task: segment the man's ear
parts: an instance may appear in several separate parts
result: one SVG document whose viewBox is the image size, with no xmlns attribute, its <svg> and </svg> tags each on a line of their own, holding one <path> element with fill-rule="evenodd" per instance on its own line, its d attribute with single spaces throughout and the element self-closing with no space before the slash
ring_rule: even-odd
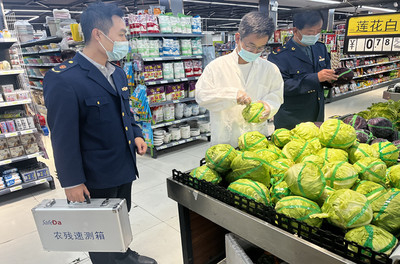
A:
<svg viewBox="0 0 400 264">
<path fill-rule="evenodd" d="M 99 29 L 95 28 L 92 30 L 91 40 L 92 39 L 94 39 L 98 41 L 100 40 L 100 37 L 101 33 Z"/>
</svg>

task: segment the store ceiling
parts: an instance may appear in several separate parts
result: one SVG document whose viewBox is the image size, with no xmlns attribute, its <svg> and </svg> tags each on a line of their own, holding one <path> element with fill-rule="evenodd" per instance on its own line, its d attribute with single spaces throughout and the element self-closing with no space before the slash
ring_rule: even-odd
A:
<svg viewBox="0 0 400 264">
<path fill-rule="evenodd" d="M 232 0 L 227 1 L 221 0 L 183 0 L 185 14 L 194 15 L 200 15 L 203 19 L 204 29 L 210 31 L 234 31 L 236 30 L 242 16 L 247 13 L 258 9 L 258 0 L 244 0 L 246 1 Z M 28 20 L 38 29 L 43 25 L 46 16 L 52 16 L 52 9 L 59 9 L 66 8 L 72 11 L 72 17 L 78 20 L 80 13 L 89 3 L 96 2 L 96 0 L 3 0 L 4 8 L 15 13 L 17 19 Z M 331 5 L 339 4 L 343 2 L 355 2 L 350 0 L 277 0 L 279 5 L 278 10 L 278 26 L 282 27 L 286 27 L 291 23 L 292 13 L 299 8 L 313 8 L 323 6 L 327 8 Z M 338 8 L 335 12 L 335 21 L 341 20 L 345 21 L 346 17 L 355 13 L 386 13 L 391 10 L 395 11 L 399 5 L 397 1 L 381 0 L 374 1 L 368 0 L 356 1 L 357 5 L 353 6 L 349 4 L 345 7 Z M 110 3 L 116 3 L 128 13 L 143 9 L 147 9 L 149 5 L 156 5 L 160 2 L 156 0 L 103 0 L 103 2 Z M 359 6 L 360 2 L 362 6 Z"/>
</svg>

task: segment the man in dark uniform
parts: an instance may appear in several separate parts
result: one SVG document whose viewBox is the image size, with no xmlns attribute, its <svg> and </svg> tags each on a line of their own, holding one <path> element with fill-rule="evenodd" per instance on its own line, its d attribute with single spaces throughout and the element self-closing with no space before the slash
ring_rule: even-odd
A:
<svg viewBox="0 0 400 264">
<path fill-rule="evenodd" d="M 81 17 L 81 25 L 85 40 L 85 46 L 83 52 L 79 52 L 75 57 L 50 70 L 46 75 L 44 81 L 44 93 L 45 103 L 48 110 L 48 121 L 50 129 L 55 162 L 59 179 L 69 201 L 76 202 L 83 202 L 86 195 L 92 198 L 126 198 L 129 211 L 131 204 L 131 184 L 138 174 L 136 163 L 136 152 L 141 155 L 145 154 L 147 147 L 143 139 L 141 128 L 136 125 L 129 104 L 129 92 L 127 78 L 123 69 L 109 62 L 122 59 L 127 53 L 129 49 L 128 43 L 125 36 L 126 32 L 125 24 L 122 19 L 123 13 L 117 6 L 97 3 L 89 6 L 83 13 Z M 88 252 L 93 264 L 130 263 L 153 264 L 158 262 L 150 258 L 142 256 L 129 249 L 126 253 Z"/>
<path fill-rule="evenodd" d="M 274 119 L 274 124 L 276 129 L 281 128 L 293 129 L 299 123 L 308 121 L 315 122 L 324 120 L 324 96 L 323 87 L 321 83 L 336 80 L 338 76 L 336 76 L 331 68 L 329 55 L 324 44 L 318 41 L 323 23 L 322 15 L 316 11 L 310 11 L 295 14 L 293 19 L 294 29 L 293 28 L 294 36 L 280 50 L 269 55 L 268 60 L 276 64 L 280 70 L 284 81 L 284 101 Z"/>
</svg>

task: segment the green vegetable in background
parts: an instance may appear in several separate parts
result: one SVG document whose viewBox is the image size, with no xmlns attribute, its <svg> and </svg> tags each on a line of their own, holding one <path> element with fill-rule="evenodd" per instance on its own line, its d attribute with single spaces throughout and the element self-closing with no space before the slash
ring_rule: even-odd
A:
<svg viewBox="0 0 400 264">
<path fill-rule="evenodd" d="M 385 194 L 371 203 L 374 215 L 372 222 L 375 225 L 384 229 L 393 234 L 397 234 L 400 230 L 400 223 L 399 218 L 400 220 L 400 191 L 394 189 L 389 191 Z"/>
<path fill-rule="evenodd" d="M 367 157 L 378 158 L 379 158 L 379 153 L 371 146 L 367 144 L 363 143 L 358 143 L 360 144 L 356 144 L 349 148 L 348 152 L 349 154 L 349 159 L 352 164 L 356 163 L 357 161 Z"/>
<path fill-rule="evenodd" d="M 385 163 L 379 159 L 375 158 L 368 157 L 360 160 L 356 162 L 353 166 L 358 171 L 360 179 L 365 180 L 371 181 L 384 184 L 386 179 L 385 180 L 386 171 L 387 167 Z"/>
<path fill-rule="evenodd" d="M 303 158 L 304 157 L 314 153 L 316 151 L 315 150 L 314 146 L 307 141 L 299 140 L 293 140 L 285 145 L 282 150 L 282 157 L 290 159 L 297 163 L 299 163 Z"/>
<path fill-rule="evenodd" d="M 358 179 L 358 174 L 352 165 L 346 162 L 343 161 L 339 162 L 335 162 L 327 163 L 322 169 L 326 182 L 327 186 L 331 187 L 335 189 L 347 189 L 351 188 Z"/>
<path fill-rule="evenodd" d="M 233 182 L 229 185 L 227 189 L 233 192 L 246 197 L 246 198 L 254 200 L 257 202 L 262 203 L 266 205 L 270 204 L 270 199 L 269 192 L 267 188 L 264 184 L 248 179 L 240 179 L 238 180 Z"/>
<path fill-rule="evenodd" d="M 253 132 L 249 132 L 242 134 L 239 138 L 238 145 L 240 150 L 245 151 L 254 151 L 260 149 L 267 148 L 268 146 L 268 141 L 264 135 L 257 131 L 251 131 Z"/>
<path fill-rule="evenodd" d="M 344 150 L 340 149 L 328 148 L 323 148 L 316 153 L 316 154 L 321 157 L 322 157 L 327 161 L 325 162 L 344 161 L 348 162 L 348 153 Z"/>
<path fill-rule="evenodd" d="M 371 203 L 383 195 L 387 193 L 387 192 L 386 188 L 378 183 L 364 180 L 357 183 L 353 186 L 353 190 L 360 193 L 365 195 L 370 202 Z"/>
<path fill-rule="evenodd" d="M 395 188 L 400 188 L 400 164 L 397 164 L 387 169 L 386 174 L 386 183 L 392 187 Z"/>
<path fill-rule="evenodd" d="M 291 130 L 292 134 L 293 134 L 305 140 L 310 140 L 318 137 L 319 135 L 319 129 L 314 123 L 310 122 L 304 122 L 299 124 L 298 123 L 295 128 Z"/>
<path fill-rule="evenodd" d="M 262 119 L 261 117 L 263 112 L 265 111 L 264 104 L 262 103 L 252 103 L 248 105 L 242 110 L 242 115 L 245 120 L 249 123 L 260 123 L 266 121 L 266 119 Z"/>
<path fill-rule="evenodd" d="M 390 142 L 379 142 L 372 145 L 371 145 L 378 153 L 381 160 L 385 162 L 388 167 L 392 166 L 392 165 L 396 164 L 399 156 L 399 150 L 395 145 Z"/>
<path fill-rule="evenodd" d="M 198 180 L 203 180 L 216 184 L 220 183 L 222 180 L 222 179 L 217 172 L 205 165 L 198 167 L 191 171 L 190 175 L 195 178 L 200 179 Z"/>
<path fill-rule="evenodd" d="M 207 166 L 212 169 L 220 173 L 223 173 L 229 171 L 232 162 L 237 155 L 237 153 L 233 147 L 227 144 L 219 144 L 209 148 L 206 152 L 206 156 L 205 157 Z"/>
<path fill-rule="evenodd" d="M 285 146 L 286 144 L 292 140 L 292 136 L 291 132 L 288 129 L 282 128 L 275 130 L 271 136 L 271 141 L 277 146 L 281 148 Z"/>
<path fill-rule="evenodd" d="M 356 133 L 354 128 L 340 120 L 336 119 L 329 119 L 323 123 L 320 128 L 319 139 L 322 146 L 342 149 L 346 149 L 350 147 L 355 143 L 356 139 Z"/>
</svg>

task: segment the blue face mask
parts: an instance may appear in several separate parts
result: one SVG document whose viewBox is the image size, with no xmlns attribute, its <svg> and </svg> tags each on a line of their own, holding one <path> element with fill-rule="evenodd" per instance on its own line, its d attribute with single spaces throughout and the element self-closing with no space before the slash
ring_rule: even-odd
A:
<svg viewBox="0 0 400 264">
<path fill-rule="evenodd" d="M 246 50 L 240 44 L 241 48 L 241 49 L 238 54 L 242 59 L 249 63 L 254 61 L 259 57 L 261 56 L 262 52 L 258 53 L 253 53 Z"/>
<path fill-rule="evenodd" d="M 313 45 L 318 41 L 320 37 L 320 33 L 319 33 L 316 35 L 305 35 L 301 34 L 300 30 L 299 33 L 302 35 L 302 39 L 299 41 L 303 44 L 307 46 L 309 46 Z"/>
<path fill-rule="evenodd" d="M 113 46 L 113 50 L 111 51 L 107 51 L 101 43 L 102 42 L 99 42 L 100 44 L 106 52 L 109 61 L 118 61 L 124 58 L 127 54 L 129 50 L 129 42 L 127 41 L 114 41 L 112 40 L 106 35 L 102 32 L 102 34 L 110 40 L 114 44 Z"/>
</svg>

